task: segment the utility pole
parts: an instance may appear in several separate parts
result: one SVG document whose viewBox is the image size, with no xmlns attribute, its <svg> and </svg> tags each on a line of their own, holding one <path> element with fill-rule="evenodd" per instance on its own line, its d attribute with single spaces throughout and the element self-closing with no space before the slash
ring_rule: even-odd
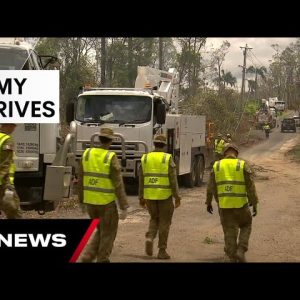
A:
<svg viewBox="0 0 300 300">
<path fill-rule="evenodd" d="M 242 84 L 241 95 L 241 99 L 245 98 L 244 97 L 245 89 L 245 78 L 246 68 L 246 64 L 247 50 L 254 49 L 249 47 L 248 47 L 247 43 L 245 47 L 241 47 L 239 48 L 244 49 L 243 53 L 244 57 L 243 66 L 240 66 L 243 68 L 242 79 Z"/>
</svg>

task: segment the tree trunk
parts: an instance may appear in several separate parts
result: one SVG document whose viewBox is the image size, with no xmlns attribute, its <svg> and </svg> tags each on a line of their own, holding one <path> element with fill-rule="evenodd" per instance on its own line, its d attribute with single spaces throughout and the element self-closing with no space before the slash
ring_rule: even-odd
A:
<svg viewBox="0 0 300 300">
<path fill-rule="evenodd" d="M 101 86 L 104 87 L 106 86 L 106 39 L 107 38 L 103 37 L 101 39 Z"/>
<path fill-rule="evenodd" d="M 159 68 L 160 70 L 164 70 L 163 54 L 163 38 L 159 38 L 159 42 L 158 40 L 159 44 Z"/>
<path fill-rule="evenodd" d="M 133 41 L 132 37 L 129 37 L 128 40 L 128 69 L 129 73 L 128 75 L 129 87 L 134 86 L 134 77 L 133 60 Z"/>
</svg>

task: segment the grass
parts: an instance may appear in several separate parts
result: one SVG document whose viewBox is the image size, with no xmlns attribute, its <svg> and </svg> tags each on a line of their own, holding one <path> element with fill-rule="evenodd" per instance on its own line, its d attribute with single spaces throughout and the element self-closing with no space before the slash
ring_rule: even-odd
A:
<svg viewBox="0 0 300 300">
<path fill-rule="evenodd" d="M 212 239 L 209 237 L 205 237 L 204 241 L 202 242 L 208 244 L 213 244 L 214 243 Z"/>
</svg>

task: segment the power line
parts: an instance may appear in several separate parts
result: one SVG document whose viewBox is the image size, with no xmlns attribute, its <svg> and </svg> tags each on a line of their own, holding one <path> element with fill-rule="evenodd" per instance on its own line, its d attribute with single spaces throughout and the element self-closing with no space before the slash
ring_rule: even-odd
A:
<svg viewBox="0 0 300 300">
<path fill-rule="evenodd" d="M 264 65 L 257 57 L 254 53 L 254 52 L 250 50 L 250 52 L 259 63 L 261 66 L 265 66 Z"/>
<path fill-rule="evenodd" d="M 254 56 L 253 58 L 252 53 L 249 52 L 249 54 L 252 54 L 248 56 L 248 57 L 252 64 L 255 68 L 258 68 L 258 66 L 254 61 Z"/>
</svg>

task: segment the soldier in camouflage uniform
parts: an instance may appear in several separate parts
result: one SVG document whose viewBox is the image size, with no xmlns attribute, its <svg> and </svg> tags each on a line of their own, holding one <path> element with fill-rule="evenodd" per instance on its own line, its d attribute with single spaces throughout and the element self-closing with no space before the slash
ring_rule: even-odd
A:
<svg viewBox="0 0 300 300">
<path fill-rule="evenodd" d="M 15 129 L 16 124 L 2 124 L 0 130 L 0 210 L 2 210 L 8 219 L 18 219 L 22 218 L 20 210 L 20 201 L 15 189 L 14 184 L 14 177 L 15 167 L 13 159 L 14 153 L 14 144 L 13 140 L 10 135 Z M 12 196 L 6 197 L 6 191 L 11 191 Z"/>
<path fill-rule="evenodd" d="M 82 157 L 79 173 L 78 195 L 80 203 L 86 203 L 88 215 L 92 218 L 100 218 L 100 223 L 93 237 L 87 246 L 82 258 L 82 262 L 92 262 L 96 257 L 98 262 L 109 262 L 109 259 L 117 233 L 119 218 L 117 206 L 115 200 L 117 200 L 121 210 L 120 219 L 126 219 L 128 205 L 120 166 L 119 162 L 115 153 L 108 150 L 114 137 L 111 129 L 102 127 L 99 136 L 101 145 L 97 148 L 90 148 L 86 149 Z"/>
<path fill-rule="evenodd" d="M 223 158 L 223 152 L 226 142 L 221 133 L 218 133 L 217 137 L 214 142 L 214 161 L 215 161 L 219 160 Z"/>
<path fill-rule="evenodd" d="M 152 256 L 153 254 L 153 241 L 159 232 L 159 239 L 158 246 L 159 250 L 157 258 L 162 259 L 170 259 L 170 255 L 166 252 L 168 236 L 174 210 L 173 197 L 175 198 L 175 208 L 180 207 L 180 199 L 176 171 L 176 166 L 170 154 L 164 153 L 164 148 L 167 143 L 166 135 L 157 135 L 154 140 L 155 151 L 143 155 L 141 167 L 139 173 L 139 195 L 140 205 L 143 207 L 147 206 L 148 211 L 151 217 L 148 230 L 146 234 L 146 239 L 145 250 L 147 255 Z"/>
<path fill-rule="evenodd" d="M 215 162 L 212 170 L 210 176 L 207 189 L 207 195 L 206 199 L 207 211 L 212 214 L 213 213 L 212 202 L 213 196 L 218 205 L 221 222 L 223 228 L 225 244 L 224 250 L 231 262 L 246 262 L 245 253 L 248 249 L 248 245 L 252 226 L 252 217 L 249 206 L 253 205 L 253 216 L 257 216 L 257 209 L 258 199 L 254 182 L 251 176 L 252 172 L 247 163 L 243 160 L 237 158 L 238 154 L 238 148 L 232 144 L 228 144 L 224 150 L 224 158 L 220 161 Z"/>
</svg>

